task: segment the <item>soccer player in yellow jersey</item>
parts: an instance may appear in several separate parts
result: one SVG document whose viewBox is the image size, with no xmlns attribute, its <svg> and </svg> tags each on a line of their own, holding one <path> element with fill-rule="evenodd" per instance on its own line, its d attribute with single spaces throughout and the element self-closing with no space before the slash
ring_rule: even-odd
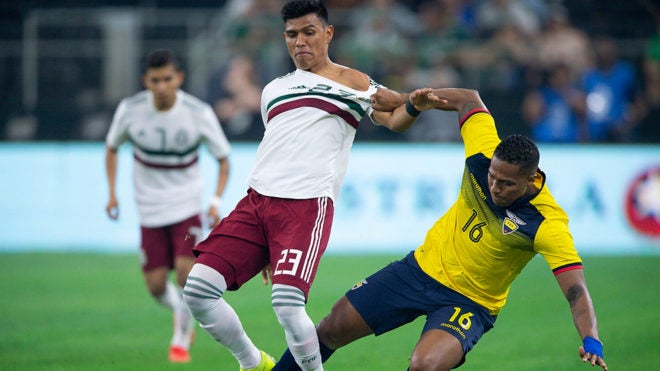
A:
<svg viewBox="0 0 660 371">
<path fill-rule="evenodd" d="M 567 215 L 556 202 L 547 187 L 545 174 L 538 168 L 539 154 L 537 146 L 525 136 L 513 135 L 500 140 L 492 117 L 475 90 L 453 89 L 434 89 L 434 93 L 439 99 L 435 108 L 459 112 L 460 128 L 465 147 L 465 167 L 458 199 L 442 217 L 430 228 L 422 245 L 401 260 L 391 264 L 363 280 L 344 295 L 317 327 L 323 362 L 337 349 L 367 335 L 384 333 L 410 322 L 421 315 L 427 317 L 423 333 L 410 358 L 409 370 L 447 370 L 458 367 L 483 334 L 492 328 L 498 314 L 504 305 L 511 285 L 522 269 L 536 254 L 541 254 L 551 268 L 564 295 L 569 303 L 575 326 L 583 343 L 579 348 L 579 357 L 586 363 L 607 369 L 598 335 L 596 316 L 583 273 L 581 260 L 575 249 L 568 225 Z M 273 370 L 298 370 L 287 350 Z M 416 114 L 416 108 L 408 101 L 408 113 Z"/>
</svg>

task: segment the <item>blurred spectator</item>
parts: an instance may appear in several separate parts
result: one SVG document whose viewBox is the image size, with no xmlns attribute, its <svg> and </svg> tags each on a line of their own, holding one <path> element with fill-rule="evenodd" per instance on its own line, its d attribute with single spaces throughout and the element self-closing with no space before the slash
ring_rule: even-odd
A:
<svg viewBox="0 0 660 371">
<path fill-rule="evenodd" d="M 356 66 L 383 84 L 395 90 L 405 90 L 422 81 L 456 81 L 463 87 L 477 89 L 493 103 L 498 116 L 507 116 L 506 127 L 513 132 L 527 129 L 520 106 L 525 92 L 540 85 L 547 70 L 558 63 L 569 65 L 573 78 L 581 78 L 595 62 L 591 42 L 594 34 L 606 34 L 617 39 L 621 58 L 639 67 L 634 77 L 644 99 L 634 100 L 626 116 L 627 123 L 598 141 L 659 141 L 660 69 L 657 55 L 660 42 L 655 19 L 660 17 L 658 1 L 605 2 L 597 0 L 325 0 L 335 27 L 334 41 L 330 51 L 337 63 Z M 64 43 L 73 39 L 82 41 L 71 45 L 104 45 L 105 36 L 94 19 L 99 12 L 92 7 L 87 14 L 80 12 L 81 21 L 73 19 L 62 28 L 48 21 L 39 21 L 37 33 L 40 40 L 50 40 L 69 49 L 56 55 L 40 48 L 37 58 L 37 75 L 31 85 L 20 72 L 20 68 L 31 65 L 22 59 L 23 54 L 8 49 L 0 60 L 0 82 L 4 83 L 4 106 L 0 108 L 0 133 L 4 139 L 23 140 L 97 140 L 108 120 L 107 89 L 102 83 L 106 69 L 102 49 L 75 48 Z M 209 17 L 191 25 L 181 16 L 152 24 L 155 19 L 141 23 L 144 38 L 137 45 L 145 45 L 182 42 L 193 46 L 182 56 L 207 67 L 195 69 L 196 79 L 190 79 L 191 86 L 200 96 L 206 80 L 216 89 L 220 85 L 229 57 L 237 54 L 249 56 L 256 67 L 256 81 L 269 81 L 288 72 L 292 65 L 287 53 L 281 46 L 282 33 L 279 12 L 281 1 L 263 0 L 229 0 L 218 2 Z M 261 132 L 243 132 L 238 118 L 227 130 L 229 137 L 248 140 L 259 137 Z M 365 140 L 389 140 L 394 136 L 375 127 Z M 100 89 L 103 106 L 89 110 L 91 100 L 90 89 Z M 182 14 L 202 4 L 179 1 L 167 2 L 180 9 Z M 210 103 L 229 93 L 224 89 L 207 95 Z M 37 96 L 30 106 L 24 107 L 26 98 L 37 92 Z M 445 136 L 429 132 L 429 138 L 440 138 Z M 148 7 L 157 13 L 163 4 Z M 30 111 L 34 115 L 25 120 L 22 114 Z M 52 86 L 58 86 L 57 94 L 52 94 Z M 40 6 L 24 6 L 27 11 Z M 135 8 L 136 15 L 143 6 Z"/>
<path fill-rule="evenodd" d="M 548 16 L 548 19 L 538 39 L 533 43 L 538 46 L 536 64 L 540 65 L 541 71 L 558 64 L 563 64 L 569 66 L 572 72 L 572 78 L 576 78 L 582 75 L 587 67 L 591 64 L 590 44 L 588 36 L 583 32 L 573 26 L 564 9 L 560 7 L 555 7 Z"/>
<path fill-rule="evenodd" d="M 407 37 L 418 35 L 422 31 L 414 13 L 410 8 L 405 6 L 394 0 L 368 0 L 362 8 L 353 10 L 353 16 L 350 20 L 353 28 L 360 28 L 365 25 L 370 28 L 367 24 L 373 22 L 378 24 L 382 21 L 389 23 L 396 31 Z"/>
<path fill-rule="evenodd" d="M 259 62 L 261 75 L 268 81 L 273 78 L 288 73 L 290 60 L 286 50 L 282 50 L 281 45 L 282 36 L 281 21 L 279 14 L 280 6 L 279 2 L 270 0 L 232 0 L 227 3 L 225 19 L 228 24 L 226 32 L 223 28 L 222 35 L 218 35 L 219 39 L 229 38 L 229 52 L 248 54 Z M 228 52 L 222 49 L 222 53 Z"/>
<path fill-rule="evenodd" d="M 462 20 L 460 1 L 456 0 L 428 0 L 419 4 L 417 8 L 416 15 L 422 30 L 421 34 L 415 38 L 415 47 L 412 52 L 416 54 L 416 64 L 422 68 L 427 68 L 432 64 L 445 62 L 448 59 L 452 58 L 456 50 L 464 41 L 470 37 L 470 30 L 465 27 Z"/>
<path fill-rule="evenodd" d="M 513 26 L 528 36 L 538 34 L 541 28 L 541 17 L 535 12 L 535 8 L 530 7 L 526 0 L 492 0 L 490 1 L 483 1 L 478 5 L 476 15 L 476 23 L 479 34 L 483 37 L 488 37 L 502 27 Z"/>
<path fill-rule="evenodd" d="M 403 72 L 404 86 L 401 90 L 408 91 L 427 86 L 438 87 L 454 87 L 463 85 L 462 78 L 454 64 L 455 60 L 455 52 L 462 42 L 469 38 L 469 30 L 465 28 L 462 18 L 462 7 L 459 0 L 426 0 L 417 4 L 416 13 L 423 31 L 421 35 L 415 38 L 415 49 L 416 63 L 408 65 L 407 70 Z M 456 130 L 457 117 L 456 112 L 437 110 L 430 110 L 419 116 L 414 124 L 404 134 L 408 140 L 418 142 L 456 142 L 460 140 L 460 131 Z"/>
<path fill-rule="evenodd" d="M 337 44 L 338 51 L 340 55 L 338 59 L 339 63 L 352 65 L 368 74 L 376 80 L 388 85 L 392 85 L 385 76 L 397 76 L 400 64 L 403 59 L 407 62 L 412 49 L 410 38 L 420 34 L 422 30 L 418 20 L 412 11 L 393 0 L 369 0 L 359 7 L 352 10 L 347 21 L 348 30 L 343 33 Z"/>
<path fill-rule="evenodd" d="M 462 8 L 464 12 L 467 7 L 474 7 L 474 29 L 477 33 L 472 33 L 473 37 L 461 43 L 455 54 L 456 64 L 460 69 L 463 75 L 465 86 L 478 89 L 483 92 L 497 91 L 501 92 L 520 89 L 526 81 L 520 77 L 525 75 L 525 71 L 534 58 L 534 51 L 531 46 L 531 39 L 538 36 L 542 23 L 543 7 L 530 5 L 537 0 L 495 0 L 493 1 L 469 2 Z"/>
<path fill-rule="evenodd" d="M 521 78 L 525 73 L 528 66 L 534 62 L 535 55 L 530 41 L 530 37 L 512 25 L 504 25 L 494 31 L 492 36 L 477 44 L 466 44 L 456 53 L 457 63 L 464 72 L 468 86 L 476 87 L 488 91 L 508 91 L 521 88 L 525 84 L 525 80 Z"/>
<path fill-rule="evenodd" d="M 357 6 L 362 1 L 360 0 L 326 0 L 325 2 L 326 6 L 329 10 L 332 9 L 332 10 L 341 9 L 348 9 Z"/>
<path fill-rule="evenodd" d="M 573 143 L 582 140 L 585 136 L 584 123 L 585 97 L 582 91 L 577 88 L 571 76 L 570 68 L 563 64 L 559 64 L 547 70 L 547 83 L 530 92 L 525 96 L 522 107 L 524 120 L 531 126 L 531 137 L 538 142 L 554 142 Z"/>
<path fill-rule="evenodd" d="M 595 65 L 584 73 L 583 88 L 587 96 L 586 116 L 588 125 L 590 140 L 596 142 L 627 142 L 634 138 L 636 128 L 644 112 L 644 102 L 637 83 L 634 67 L 626 61 L 619 58 L 617 44 L 611 39 L 607 37 L 597 37 L 593 42 L 595 58 Z"/>
<path fill-rule="evenodd" d="M 423 115 L 418 116 L 415 122 L 404 134 L 408 140 L 420 142 L 457 142 L 461 139 L 459 130 L 457 130 L 456 123 L 458 119 L 456 111 L 426 110 Z M 440 88 L 462 86 L 461 77 L 453 67 L 440 61 L 426 68 L 411 67 L 405 77 L 406 88 L 402 90 L 411 91 L 420 87 L 430 86 Z"/>
<path fill-rule="evenodd" d="M 260 139 L 263 133 L 263 126 L 260 113 L 260 101 L 263 84 L 259 78 L 259 74 L 252 59 L 244 55 L 236 55 L 230 59 L 227 65 L 220 70 L 212 80 L 209 93 L 209 100 L 225 132 L 230 140 L 255 140 Z"/>
</svg>

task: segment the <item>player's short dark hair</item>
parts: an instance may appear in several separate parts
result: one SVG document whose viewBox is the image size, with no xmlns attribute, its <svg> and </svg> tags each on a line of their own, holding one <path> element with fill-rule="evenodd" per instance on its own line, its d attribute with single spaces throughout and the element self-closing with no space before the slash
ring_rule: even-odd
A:
<svg viewBox="0 0 660 371">
<path fill-rule="evenodd" d="M 176 55 L 172 50 L 168 49 L 158 49 L 160 50 L 155 50 L 148 54 L 145 60 L 144 65 L 144 72 L 151 68 L 159 68 L 171 65 L 177 70 L 181 69 L 180 68 L 180 63 Z"/>
<path fill-rule="evenodd" d="M 531 139 L 523 135 L 517 134 L 509 135 L 499 143 L 494 152 L 493 156 L 508 163 L 519 166 L 521 171 L 522 172 L 527 175 L 532 175 L 537 171 L 540 158 L 538 147 Z"/>
<path fill-rule="evenodd" d="M 282 8 L 280 13 L 284 23 L 291 19 L 295 19 L 313 13 L 327 25 L 329 22 L 328 12 L 322 1 L 318 0 L 295 0 L 291 1 L 288 1 Z"/>
</svg>

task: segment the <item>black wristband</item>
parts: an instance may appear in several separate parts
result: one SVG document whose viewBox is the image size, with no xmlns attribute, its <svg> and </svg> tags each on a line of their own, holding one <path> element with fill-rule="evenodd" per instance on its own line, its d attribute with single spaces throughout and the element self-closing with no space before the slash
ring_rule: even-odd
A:
<svg viewBox="0 0 660 371">
<path fill-rule="evenodd" d="M 405 108 L 407 113 L 411 116 L 413 117 L 417 117 L 421 112 L 422 111 L 417 110 L 413 104 L 411 103 L 409 99 L 406 102 Z"/>
</svg>

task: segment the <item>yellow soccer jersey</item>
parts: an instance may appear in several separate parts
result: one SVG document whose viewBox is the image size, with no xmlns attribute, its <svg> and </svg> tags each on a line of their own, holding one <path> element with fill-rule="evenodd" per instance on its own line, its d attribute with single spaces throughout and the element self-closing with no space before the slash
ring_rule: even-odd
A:
<svg viewBox="0 0 660 371">
<path fill-rule="evenodd" d="M 576 252 L 568 226 L 567 215 L 556 202 L 545 184 L 545 174 L 538 170 L 536 186 L 540 191 L 537 195 L 521 198 L 507 208 L 499 207 L 494 204 L 488 191 L 488 170 L 493 153 L 500 140 L 492 116 L 484 110 L 470 113 L 462 122 L 461 133 L 465 144 L 466 162 L 459 196 L 454 205 L 428 230 L 424 243 L 415 252 L 416 261 L 426 273 L 444 285 L 468 297 L 486 308 L 493 314 L 499 313 L 505 303 L 511 284 L 526 264 L 538 253 L 542 255 L 555 274 L 568 270 L 582 267 L 581 259 Z"/>
</svg>

